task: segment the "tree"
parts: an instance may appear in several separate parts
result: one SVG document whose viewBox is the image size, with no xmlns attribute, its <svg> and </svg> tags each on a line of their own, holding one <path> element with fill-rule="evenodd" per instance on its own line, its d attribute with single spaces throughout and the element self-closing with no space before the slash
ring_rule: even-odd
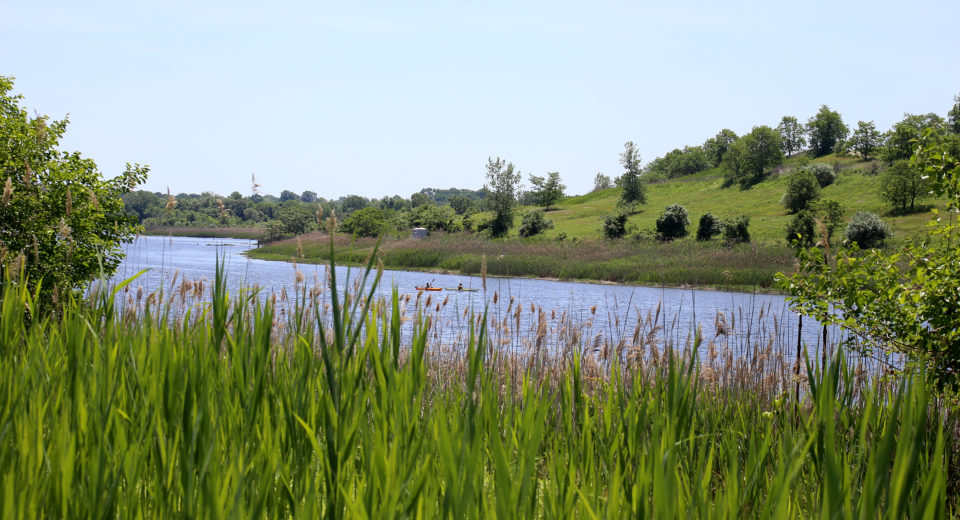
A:
<svg viewBox="0 0 960 520">
<path fill-rule="evenodd" d="M 624 144 L 625 150 L 620 155 L 620 162 L 626 171 L 619 178 L 619 183 L 622 190 L 621 196 L 619 204 L 632 212 L 636 205 L 646 203 L 646 193 L 644 183 L 641 177 L 642 172 L 640 154 L 635 145 L 631 140 Z"/>
<path fill-rule="evenodd" d="M 853 133 L 851 140 L 851 147 L 860 155 L 863 160 L 867 160 L 882 144 L 882 135 L 877 131 L 873 122 L 858 121 L 858 127 Z"/>
<path fill-rule="evenodd" d="M 313 191 L 307 190 L 300 195 L 300 200 L 307 203 L 312 203 L 317 201 L 317 193 Z"/>
<path fill-rule="evenodd" d="M 431 231 L 436 231 L 453 232 L 462 231 L 462 218 L 458 218 L 456 212 L 449 206 L 438 206 L 432 203 L 428 203 L 412 208 L 407 214 L 407 221 L 410 227 L 424 227 Z"/>
<path fill-rule="evenodd" d="M 465 196 L 461 195 L 454 195 L 448 201 L 451 208 L 459 215 L 464 215 L 474 206 L 471 200 Z"/>
<path fill-rule="evenodd" d="M 703 148 L 706 155 L 713 167 L 717 167 L 721 165 L 724 156 L 731 146 L 738 138 L 737 134 L 731 130 L 727 129 L 723 129 L 714 137 L 709 139 L 704 143 Z"/>
<path fill-rule="evenodd" d="M 602 224 L 602 229 L 604 236 L 611 239 L 615 239 L 623 237 L 626 233 L 626 227 L 628 216 L 624 211 L 618 211 L 606 215 L 601 218 Z"/>
<path fill-rule="evenodd" d="M 302 234 L 309 230 L 316 221 L 316 215 L 297 201 L 289 201 L 281 204 L 279 208 L 275 211 L 275 216 L 283 225 L 284 231 L 296 235 Z"/>
<path fill-rule="evenodd" d="M 724 241 L 728 244 L 749 243 L 751 239 L 748 228 L 750 219 L 745 214 L 740 216 L 725 220 L 722 226 L 724 237 Z"/>
<path fill-rule="evenodd" d="M 831 200 L 823 200 L 810 205 L 807 209 L 799 210 L 788 225 L 786 231 L 786 239 L 789 245 L 793 245 L 797 247 L 809 247 L 816 244 L 828 246 L 835 230 L 841 222 L 843 213 L 842 207 L 838 202 Z"/>
<path fill-rule="evenodd" d="M 689 223 L 688 213 L 684 207 L 678 204 L 674 204 L 667 207 L 662 215 L 659 216 L 656 222 L 656 229 L 657 235 L 660 240 L 668 241 L 684 237 L 688 234 L 687 227 Z"/>
<path fill-rule="evenodd" d="M 378 208 L 370 206 L 356 211 L 351 214 L 339 224 L 340 231 L 360 237 L 376 237 L 386 232 L 388 228 L 388 224 L 386 216 L 384 212 Z"/>
<path fill-rule="evenodd" d="M 781 138 L 777 131 L 767 126 L 755 126 L 750 133 L 743 136 L 734 143 L 725 155 L 724 168 L 726 172 L 728 181 L 738 183 L 743 187 L 747 187 L 760 181 L 767 170 L 782 163 L 783 159 L 783 153 L 781 149 Z"/>
<path fill-rule="evenodd" d="M 543 209 L 534 209 L 527 212 L 523 215 L 521 225 L 518 232 L 521 237 L 529 237 L 537 235 L 548 229 L 552 229 L 554 225 L 553 221 L 545 218 Z"/>
<path fill-rule="evenodd" d="M 131 242 L 140 229 L 137 218 L 125 212 L 122 197 L 146 179 L 149 167 L 127 164 L 124 174 L 111 179 L 104 179 L 93 160 L 82 157 L 79 152 L 63 152 L 57 149 L 69 123 L 67 119 L 51 122 L 47 116 L 30 117 L 20 105 L 22 95 L 12 95 L 13 79 L 0 76 L 0 183 L 4 184 L 0 205 L 0 269 L 9 269 L 14 276 L 22 268 L 32 291 L 39 287 L 42 304 L 55 303 L 55 299 L 81 290 L 101 274 L 112 275 L 124 255 L 120 244 Z"/>
<path fill-rule="evenodd" d="M 532 174 L 528 177 L 533 188 L 531 192 L 535 204 L 549 210 L 551 205 L 561 200 L 564 196 L 564 190 L 567 188 L 562 183 L 558 172 L 549 172 L 547 178 L 536 176 Z"/>
<path fill-rule="evenodd" d="M 924 196 L 929 190 L 929 184 L 918 167 L 912 167 L 907 160 L 898 160 L 885 172 L 881 179 L 880 186 L 880 195 L 882 200 L 889 203 L 897 210 L 904 211 L 909 209 L 912 213 L 915 209 L 915 203 L 916 199 Z"/>
<path fill-rule="evenodd" d="M 827 105 L 822 105 L 818 113 L 809 119 L 807 125 L 807 130 L 809 137 L 809 142 L 814 155 L 818 157 L 832 153 L 837 143 L 845 139 L 849 131 L 847 127 L 843 122 L 839 113 L 835 111 L 831 111 Z"/>
<path fill-rule="evenodd" d="M 816 179 L 819 186 L 823 188 L 833 183 L 836 179 L 836 174 L 833 167 L 822 163 L 814 163 L 804 168 L 812 173 Z"/>
<path fill-rule="evenodd" d="M 487 191 L 486 207 L 495 214 L 489 225 L 492 236 L 497 237 L 504 236 L 513 226 L 513 217 L 516 204 L 516 194 L 521 181 L 520 171 L 514 172 L 514 165 L 498 157 L 496 160 L 489 158 L 486 167 L 486 175 L 487 181 L 484 187 Z"/>
<path fill-rule="evenodd" d="M 806 144 L 806 140 L 804 136 L 805 130 L 803 126 L 799 123 L 796 117 L 790 116 L 784 116 L 777 128 L 782 138 L 781 147 L 784 153 L 788 156 L 803 149 Z"/>
<path fill-rule="evenodd" d="M 605 189 L 613 188 L 613 182 L 609 176 L 605 175 L 601 172 L 598 172 L 594 179 L 594 187 L 592 191 L 597 191 Z"/>
<path fill-rule="evenodd" d="M 809 169 L 802 169 L 791 174 L 787 182 L 787 187 L 781 202 L 787 209 L 789 213 L 796 213 L 807 208 L 808 205 L 820 197 L 820 186 L 814 174 Z"/>
<path fill-rule="evenodd" d="M 282 190 L 280 197 L 280 202 L 286 202 L 291 200 L 296 201 L 300 200 L 299 196 L 295 193 L 289 190 Z"/>
<path fill-rule="evenodd" d="M 954 103 L 948 112 L 948 116 L 947 121 L 949 130 L 955 134 L 960 134 L 960 93 L 954 97 Z"/>
<path fill-rule="evenodd" d="M 430 197 L 426 194 L 422 192 L 418 192 L 411 195 L 410 202 L 411 208 L 415 208 L 422 205 L 429 204 L 433 202 Z"/>
<path fill-rule="evenodd" d="M 369 200 L 363 196 L 355 195 L 348 195 L 341 200 L 340 204 L 340 208 L 344 215 L 348 215 L 353 212 L 364 208 L 369 205 Z"/>
<path fill-rule="evenodd" d="M 881 247 L 885 240 L 890 237 L 892 233 L 889 227 L 879 216 L 874 213 L 861 211 L 854 214 L 851 218 L 844 233 L 845 239 L 852 243 L 856 243 L 860 249 L 869 249 Z"/>
<path fill-rule="evenodd" d="M 700 217 L 696 237 L 697 241 L 706 241 L 712 239 L 713 237 L 722 233 L 722 224 L 718 219 L 709 212 Z"/>
<path fill-rule="evenodd" d="M 942 138 L 944 121 L 936 114 L 931 113 L 924 115 L 919 115 L 906 113 L 902 120 L 895 124 L 891 130 L 886 133 L 886 144 L 881 154 L 884 161 L 890 166 L 898 160 L 908 160 L 914 153 L 919 139 L 927 130 L 931 130 L 931 138 L 938 140 Z"/>
<path fill-rule="evenodd" d="M 892 352 L 900 355 L 906 370 L 921 367 L 932 386 L 955 397 L 960 385 L 960 314 L 956 311 L 960 295 L 960 245 L 955 237 L 960 228 L 955 219 L 942 219 L 938 217 L 930 223 L 923 239 L 909 242 L 892 255 L 877 249 L 864 252 L 852 246 L 839 249 L 831 259 L 825 251 L 814 249 L 800 252 L 797 273 L 792 276 L 778 275 L 778 285 L 789 294 L 794 309 L 823 323 L 840 327 L 859 340 L 853 346 L 865 352 Z M 919 137 L 909 164 L 930 179 L 932 194 L 946 199 L 947 211 L 960 210 L 960 159 L 952 155 L 946 145 L 935 137 L 932 128 Z M 853 216 L 851 227 L 857 221 L 871 222 L 870 229 L 884 228 L 878 216 Z"/>
</svg>

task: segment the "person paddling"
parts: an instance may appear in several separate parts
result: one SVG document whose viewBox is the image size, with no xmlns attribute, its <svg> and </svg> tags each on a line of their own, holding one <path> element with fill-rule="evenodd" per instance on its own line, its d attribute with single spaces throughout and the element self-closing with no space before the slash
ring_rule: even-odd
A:
<svg viewBox="0 0 960 520">
<path fill-rule="evenodd" d="M 462 282 L 459 282 L 458 285 L 457 291 L 461 291 L 463 290 L 463 286 Z"/>
</svg>

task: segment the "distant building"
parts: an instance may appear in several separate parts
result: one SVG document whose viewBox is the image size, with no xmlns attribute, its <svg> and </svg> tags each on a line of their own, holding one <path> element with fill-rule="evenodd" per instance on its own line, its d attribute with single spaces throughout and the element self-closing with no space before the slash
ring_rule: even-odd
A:
<svg viewBox="0 0 960 520">
<path fill-rule="evenodd" d="M 418 238 L 422 239 L 427 237 L 429 233 L 427 229 L 422 227 L 417 227 L 412 229 L 412 238 Z"/>
</svg>

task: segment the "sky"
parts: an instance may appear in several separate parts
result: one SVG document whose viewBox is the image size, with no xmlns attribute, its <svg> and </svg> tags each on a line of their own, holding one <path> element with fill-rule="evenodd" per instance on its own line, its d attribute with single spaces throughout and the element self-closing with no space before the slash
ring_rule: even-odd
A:
<svg viewBox="0 0 960 520">
<path fill-rule="evenodd" d="M 645 163 L 678 147 L 700 144 L 724 127 L 743 135 L 756 125 L 775 126 L 785 114 L 805 121 L 824 104 L 840 112 L 849 127 L 864 119 L 884 131 L 908 112 L 945 114 L 960 91 L 960 1 L 668 2 L 282 2 L 43 2 L 8 2 L 0 19 L 0 75 L 16 77 L 14 88 L 30 111 L 71 120 L 61 148 L 94 158 L 105 177 L 120 175 L 127 163 L 149 164 L 151 171 L 143 190 L 250 195 L 253 174 L 263 194 L 309 190 L 331 199 L 351 194 L 375 197 L 398 194 L 405 197 L 426 187 L 480 189 L 489 156 L 512 161 L 527 183 L 528 176 L 559 172 L 570 195 L 590 191 L 595 174 L 620 175 L 618 156 L 627 140 L 636 143 Z"/>
</svg>

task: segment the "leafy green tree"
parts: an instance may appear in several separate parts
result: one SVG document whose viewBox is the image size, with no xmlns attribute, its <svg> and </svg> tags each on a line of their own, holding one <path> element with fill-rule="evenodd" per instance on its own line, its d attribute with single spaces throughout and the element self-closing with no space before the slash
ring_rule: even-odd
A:
<svg viewBox="0 0 960 520">
<path fill-rule="evenodd" d="M 835 230 L 842 221 L 843 212 L 842 207 L 837 201 L 829 200 L 821 200 L 796 213 L 786 229 L 786 239 L 788 243 L 797 247 L 809 247 L 815 245 L 829 245 Z"/>
<path fill-rule="evenodd" d="M 889 203 L 896 209 L 902 211 L 915 211 L 915 203 L 917 199 L 925 196 L 929 191 L 929 184 L 919 168 L 911 166 L 908 160 L 898 160 L 889 167 L 881 178 L 880 187 L 880 195 L 882 200 Z"/>
<path fill-rule="evenodd" d="M 280 197 L 280 202 L 295 201 L 300 200 L 300 197 L 295 193 L 289 190 L 282 190 Z"/>
<path fill-rule="evenodd" d="M 663 157 L 658 157 L 647 166 L 645 177 L 650 178 L 659 178 L 668 179 L 692 175 L 709 168 L 711 164 L 705 151 L 699 146 L 687 146 L 682 149 L 674 149 Z"/>
<path fill-rule="evenodd" d="M 909 114 L 904 115 L 903 119 L 894 125 L 892 129 L 886 133 L 886 142 L 881 155 L 882 159 L 890 166 L 899 160 L 908 160 L 915 152 L 919 138 L 928 130 L 932 132 L 930 138 L 937 140 L 942 138 L 944 121 L 937 114 L 931 113 L 923 115 Z"/>
<path fill-rule="evenodd" d="M 411 195 L 410 200 L 410 204 L 413 209 L 422 205 L 429 204 L 433 202 L 431 198 L 426 194 L 422 192 L 418 192 Z"/>
<path fill-rule="evenodd" d="M 850 143 L 853 149 L 860 155 L 863 160 L 869 159 L 872 155 L 883 143 L 881 134 L 877 131 L 873 122 L 858 121 L 858 128 L 853 132 Z"/>
<path fill-rule="evenodd" d="M 793 172 L 788 179 L 786 190 L 781 202 L 787 209 L 789 213 L 796 213 L 807 208 L 809 204 L 820 198 L 820 187 L 816 177 L 810 170 L 804 169 Z"/>
<path fill-rule="evenodd" d="M 432 203 L 428 203 L 412 208 L 407 214 L 407 221 L 410 227 L 424 227 L 431 231 L 457 232 L 462 230 L 462 220 L 450 206 L 438 206 Z"/>
<path fill-rule="evenodd" d="M 316 220 L 315 214 L 297 201 L 289 201 L 281 204 L 279 208 L 275 211 L 275 216 L 283 225 L 284 232 L 300 235 L 311 229 Z"/>
<path fill-rule="evenodd" d="M 389 228 L 389 224 L 385 212 L 378 208 L 372 206 L 368 206 L 352 213 L 339 224 L 339 230 L 345 233 L 361 237 L 376 237 L 386 232 Z"/>
<path fill-rule="evenodd" d="M 709 212 L 700 217 L 696 237 L 697 241 L 704 241 L 711 240 L 713 237 L 722 233 L 722 222 Z"/>
<path fill-rule="evenodd" d="M 782 138 L 781 145 L 782 150 L 788 157 L 803 149 L 806 144 L 805 132 L 805 128 L 799 123 L 797 118 L 792 116 L 784 116 L 777 128 Z"/>
<path fill-rule="evenodd" d="M 703 145 L 703 149 L 709 162 L 715 167 L 720 166 L 726 153 L 733 144 L 738 138 L 737 134 L 731 130 L 727 129 L 722 129 L 716 136 L 707 140 Z"/>
<path fill-rule="evenodd" d="M 368 206 L 370 202 L 367 198 L 357 195 L 349 195 L 340 200 L 340 208 L 345 217 L 355 211 L 362 209 Z"/>
<path fill-rule="evenodd" d="M 459 215 L 464 215 L 473 208 L 473 204 L 471 200 L 465 196 L 461 195 L 453 195 L 449 200 L 449 206 Z"/>
<path fill-rule="evenodd" d="M 495 237 L 500 237 L 505 235 L 513 225 L 514 210 L 517 203 L 516 196 L 521 180 L 521 175 L 519 171 L 515 171 L 514 165 L 498 157 L 496 160 L 489 158 L 486 167 L 486 175 L 487 181 L 484 187 L 487 191 L 486 207 L 495 214 L 489 224 L 490 234 Z"/>
<path fill-rule="evenodd" d="M 903 355 L 907 368 L 923 367 L 931 383 L 940 391 L 955 395 L 960 388 L 960 316 L 956 309 L 960 300 L 960 244 L 955 238 L 960 227 L 955 219 L 936 218 L 922 239 L 909 243 L 892 255 L 876 249 L 862 252 L 855 248 L 842 248 L 832 259 L 822 250 L 814 249 L 800 252 L 798 273 L 790 277 L 778 275 L 779 286 L 790 293 L 790 300 L 795 309 L 824 323 L 842 327 L 861 341 L 855 343 L 864 351 L 894 352 Z M 946 198 L 948 211 L 960 210 L 960 161 L 930 129 L 919 138 L 910 165 L 930 178 L 932 193 Z M 860 220 L 879 221 L 879 217 L 859 217 L 855 214 L 850 226 Z"/>
<path fill-rule="evenodd" d="M 688 212 L 684 207 L 678 204 L 673 204 L 665 209 L 664 213 L 659 216 L 655 225 L 658 238 L 661 240 L 667 241 L 685 237 L 688 233 L 687 228 L 689 224 Z"/>
<path fill-rule="evenodd" d="M 947 122 L 949 130 L 955 134 L 960 134 L 960 94 L 954 97 L 954 103 L 948 112 Z"/>
<path fill-rule="evenodd" d="M 594 179 L 594 186 L 592 191 L 597 191 L 605 189 L 613 188 L 613 183 L 610 177 L 606 175 L 605 176 L 602 172 L 598 172 Z"/>
<path fill-rule="evenodd" d="M 807 130 L 809 137 L 809 142 L 814 155 L 818 157 L 832 153 L 838 142 L 844 140 L 850 131 L 844 123 L 839 113 L 835 111 L 831 111 L 827 105 L 822 105 L 818 113 L 807 121 Z"/>
<path fill-rule="evenodd" d="M 767 170 L 782 163 L 784 157 L 781 148 L 781 140 L 779 132 L 767 126 L 755 126 L 751 132 L 738 139 L 731 147 L 725 157 L 723 165 L 728 181 L 738 183 L 744 188 L 761 181 Z"/>
<path fill-rule="evenodd" d="M 126 213 L 122 197 L 147 178 L 148 167 L 128 164 L 122 176 L 104 180 L 93 160 L 82 157 L 79 152 L 63 152 L 57 149 L 69 123 L 67 119 L 51 122 L 47 116 L 31 116 L 20 105 L 23 96 L 11 94 L 14 79 L 0 76 L 0 183 L 4 184 L 0 204 L 0 270 L 9 268 L 14 274 L 23 269 L 33 290 L 42 282 L 40 293 L 43 302 L 49 303 L 60 296 L 79 291 L 102 273 L 109 275 L 115 271 L 123 256 L 121 244 L 131 242 L 140 229 L 137 218 Z"/>
<path fill-rule="evenodd" d="M 628 217 L 627 213 L 623 211 L 617 211 L 613 213 L 605 215 L 601 218 L 602 224 L 602 230 L 605 237 L 611 239 L 616 239 L 621 238 L 626 235 L 626 228 Z"/>
<path fill-rule="evenodd" d="M 316 202 L 318 197 L 316 192 L 307 190 L 300 195 L 300 200 L 306 203 L 311 203 Z"/>
<path fill-rule="evenodd" d="M 622 189 L 621 196 L 619 204 L 632 213 L 637 204 L 644 204 L 646 201 L 646 191 L 644 183 L 641 177 L 642 173 L 640 154 L 635 145 L 631 140 L 624 144 L 625 150 L 620 155 L 620 162 L 626 171 L 619 178 L 619 184 Z"/>
<path fill-rule="evenodd" d="M 562 184 L 560 176 L 558 172 L 549 172 L 547 178 L 536 176 L 531 174 L 529 177 L 530 182 L 533 187 L 531 194 L 535 204 L 549 210 L 550 206 L 562 200 L 566 186 Z"/>
<path fill-rule="evenodd" d="M 548 229 L 551 229 L 555 226 L 552 220 L 545 218 L 543 209 L 533 209 L 525 212 L 522 218 L 521 225 L 518 231 L 521 237 L 529 237 L 537 235 Z"/>
<path fill-rule="evenodd" d="M 722 225 L 724 240 L 727 244 L 749 243 L 751 239 L 749 232 L 749 224 L 750 218 L 744 214 L 740 216 L 725 220 Z"/>
</svg>

